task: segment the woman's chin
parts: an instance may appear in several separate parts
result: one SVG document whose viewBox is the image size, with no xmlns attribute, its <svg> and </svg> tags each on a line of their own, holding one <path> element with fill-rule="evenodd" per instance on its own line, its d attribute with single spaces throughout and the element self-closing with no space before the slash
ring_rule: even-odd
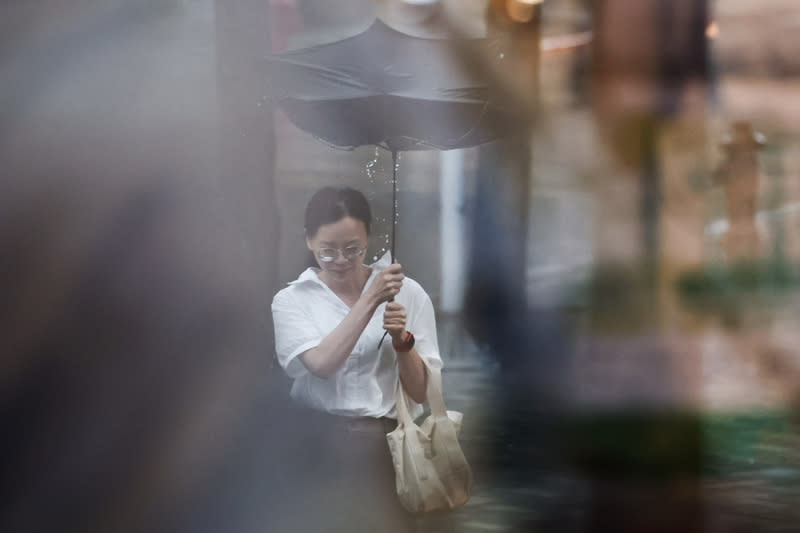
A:
<svg viewBox="0 0 800 533">
<path fill-rule="evenodd" d="M 354 269 L 350 268 L 338 270 L 330 269 L 327 270 L 329 276 L 334 279 L 339 280 L 343 280 L 347 278 L 352 275 Z"/>
</svg>

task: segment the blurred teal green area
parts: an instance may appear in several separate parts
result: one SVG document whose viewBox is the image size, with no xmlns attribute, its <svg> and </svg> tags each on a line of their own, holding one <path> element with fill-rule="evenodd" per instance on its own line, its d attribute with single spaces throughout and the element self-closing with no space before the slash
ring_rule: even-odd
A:
<svg viewBox="0 0 800 533">
<path fill-rule="evenodd" d="M 711 412 L 617 413 L 587 414 L 574 417 L 567 423 L 570 443 L 569 461 L 582 472 L 594 477 L 606 477 L 660 480 L 699 476 L 705 478 L 725 478 L 743 476 L 763 476 L 781 483 L 800 483 L 800 452 L 796 445 L 798 432 L 796 413 L 783 409 L 731 412 Z"/>
<path fill-rule="evenodd" d="M 727 477 L 745 474 L 766 474 L 777 481 L 796 483 L 800 482 L 800 451 L 796 446 L 798 432 L 797 421 L 797 414 L 789 410 L 774 410 L 735 412 L 720 414 L 708 414 L 703 417 L 703 474 Z"/>
<path fill-rule="evenodd" d="M 690 308 L 697 310 L 710 310 L 742 303 L 742 298 L 746 298 L 748 305 L 756 304 L 760 301 L 768 305 L 786 295 L 786 291 L 800 286 L 800 268 L 783 258 L 778 257 L 770 260 L 738 262 L 731 265 L 715 264 L 702 269 L 687 271 L 678 278 L 677 286 L 682 302 Z"/>
</svg>

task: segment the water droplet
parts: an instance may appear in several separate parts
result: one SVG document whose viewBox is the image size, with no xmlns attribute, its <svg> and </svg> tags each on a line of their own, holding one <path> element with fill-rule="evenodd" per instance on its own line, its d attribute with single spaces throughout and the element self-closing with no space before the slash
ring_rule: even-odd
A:
<svg viewBox="0 0 800 533">
<path fill-rule="evenodd" d="M 377 169 L 378 159 L 379 153 L 376 147 L 375 155 L 373 159 L 369 161 L 365 164 L 365 171 L 371 184 L 375 184 L 375 176 Z"/>
<path fill-rule="evenodd" d="M 500 53 L 499 57 L 501 58 L 499 59 L 503 59 L 504 57 L 504 53 Z"/>
<path fill-rule="evenodd" d="M 377 261 L 378 257 L 376 254 L 374 257 L 373 255 L 373 261 Z"/>
</svg>

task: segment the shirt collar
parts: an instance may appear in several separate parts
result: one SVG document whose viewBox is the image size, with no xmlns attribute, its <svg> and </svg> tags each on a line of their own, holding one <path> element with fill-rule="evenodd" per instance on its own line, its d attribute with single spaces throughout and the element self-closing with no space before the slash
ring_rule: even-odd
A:
<svg viewBox="0 0 800 533">
<path fill-rule="evenodd" d="M 303 271 L 297 279 L 288 283 L 288 285 L 293 285 L 308 282 L 321 284 L 325 283 L 317 276 L 321 269 L 314 267 L 310 267 Z M 392 264 L 391 251 L 386 251 L 382 257 L 370 265 L 368 267 L 374 271 L 372 272 L 381 272 Z"/>
</svg>

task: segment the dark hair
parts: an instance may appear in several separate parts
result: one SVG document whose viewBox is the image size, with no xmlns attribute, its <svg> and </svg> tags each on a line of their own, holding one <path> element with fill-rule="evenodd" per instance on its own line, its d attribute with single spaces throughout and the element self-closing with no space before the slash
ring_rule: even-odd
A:
<svg viewBox="0 0 800 533">
<path fill-rule="evenodd" d="M 326 187 L 314 193 L 307 206 L 305 212 L 305 229 L 307 238 L 313 238 L 321 226 L 334 223 L 348 216 L 360 220 L 364 223 L 367 234 L 369 234 L 372 216 L 370 207 L 363 193 L 353 188 L 342 188 Z"/>
</svg>

